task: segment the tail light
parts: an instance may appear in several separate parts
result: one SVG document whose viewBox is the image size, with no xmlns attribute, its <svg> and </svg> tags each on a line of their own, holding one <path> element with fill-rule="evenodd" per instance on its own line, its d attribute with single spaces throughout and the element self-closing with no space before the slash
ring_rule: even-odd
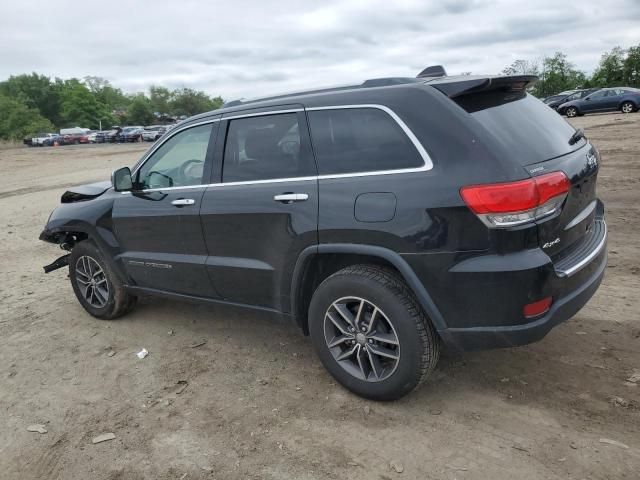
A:
<svg viewBox="0 0 640 480">
<path fill-rule="evenodd" d="M 461 188 L 460 193 L 467 206 L 490 228 L 501 228 L 519 225 L 534 221 L 552 214 L 560 209 L 570 187 L 570 183 L 566 175 L 561 170 L 532 178 L 514 182 L 478 185 L 470 186 Z"/>
</svg>

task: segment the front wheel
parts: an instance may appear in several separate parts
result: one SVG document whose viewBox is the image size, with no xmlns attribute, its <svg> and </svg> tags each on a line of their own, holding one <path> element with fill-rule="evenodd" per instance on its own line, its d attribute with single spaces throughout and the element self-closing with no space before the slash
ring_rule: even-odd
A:
<svg viewBox="0 0 640 480">
<path fill-rule="evenodd" d="M 395 400 L 407 394 L 423 382 L 434 368 L 439 358 L 439 339 L 433 327 L 403 280 L 392 270 L 370 265 L 355 265 L 341 270 L 324 280 L 314 293 L 309 310 L 309 329 L 314 348 L 324 366 L 339 383 L 360 396 L 376 400 Z"/>
<path fill-rule="evenodd" d="M 568 107 L 565 109 L 565 113 L 567 117 L 572 118 L 577 116 L 578 115 L 578 111 L 576 107 Z"/>
<path fill-rule="evenodd" d="M 635 107 L 633 103 L 629 101 L 624 101 L 626 102 L 623 102 L 620 109 L 621 109 L 622 113 L 631 113 L 634 111 Z"/>
<path fill-rule="evenodd" d="M 108 262 L 104 258 L 100 250 L 91 242 L 87 240 L 75 245 L 69 258 L 69 275 L 74 292 L 79 302 L 88 313 L 99 319 L 114 319 L 126 313 L 134 306 L 136 298 L 128 293 Z"/>
</svg>

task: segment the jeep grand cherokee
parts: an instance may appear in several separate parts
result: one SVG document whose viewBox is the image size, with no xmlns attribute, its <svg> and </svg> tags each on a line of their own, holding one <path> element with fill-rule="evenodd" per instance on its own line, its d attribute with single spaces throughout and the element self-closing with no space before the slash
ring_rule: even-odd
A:
<svg viewBox="0 0 640 480">
<path fill-rule="evenodd" d="M 387 400 L 401 397 L 424 381 L 437 363 L 441 346 L 463 350 L 516 346 L 541 339 L 552 327 L 578 313 L 598 288 L 606 265 L 606 230 L 602 204 L 596 195 L 599 154 L 582 133 L 525 91 L 537 78 L 529 76 L 451 77 L 429 68 L 417 78 L 373 79 L 362 84 L 240 102 L 188 119 L 160 139 L 131 170 L 127 166 L 115 171 L 111 181 L 70 189 L 50 217 L 40 238 L 71 251 L 45 268 L 46 272 L 68 264 L 71 284 L 80 304 L 94 317 L 110 320 L 126 313 L 142 294 L 244 306 L 289 317 L 308 335 L 323 365 L 343 386 L 367 398 Z"/>
</svg>

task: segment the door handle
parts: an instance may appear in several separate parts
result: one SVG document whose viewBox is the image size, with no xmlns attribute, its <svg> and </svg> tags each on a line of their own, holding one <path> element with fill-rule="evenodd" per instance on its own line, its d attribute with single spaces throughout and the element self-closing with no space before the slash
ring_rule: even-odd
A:
<svg viewBox="0 0 640 480">
<path fill-rule="evenodd" d="M 195 204 L 195 200 L 193 199 L 176 199 L 171 202 L 172 205 L 180 207 L 182 206 L 186 206 Z"/>
<path fill-rule="evenodd" d="M 308 200 L 308 194 L 302 193 L 285 193 L 283 194 L 276 195 L 273 197 L 275 202 L 276 201 L 289 204 L 289 203 L 305 201 Z"/>
</svg>

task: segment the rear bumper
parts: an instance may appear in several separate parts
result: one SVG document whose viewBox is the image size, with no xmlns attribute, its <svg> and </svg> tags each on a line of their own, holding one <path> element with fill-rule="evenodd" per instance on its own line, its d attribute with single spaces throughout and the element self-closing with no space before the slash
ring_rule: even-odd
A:
<svg viewBox="0 0 640 480">
<path fill-rule="evenodd" d="M 556 325 L 573 317 L 591 298 L 597 290 L 604 276 L 607 262 L 606 247 L 594 261 L 596 267 L 587 279 L 579 287 L 559 298 L 555 299 L 551 309 L 542 317 L 532 322 L 510 326 L 490 327 L 448 328 L 439 332 L 442 339 L 447 346 L 453 349 L 466 351 L 517 346 L 528 344 L 540 340 Z"/>
</svg>

